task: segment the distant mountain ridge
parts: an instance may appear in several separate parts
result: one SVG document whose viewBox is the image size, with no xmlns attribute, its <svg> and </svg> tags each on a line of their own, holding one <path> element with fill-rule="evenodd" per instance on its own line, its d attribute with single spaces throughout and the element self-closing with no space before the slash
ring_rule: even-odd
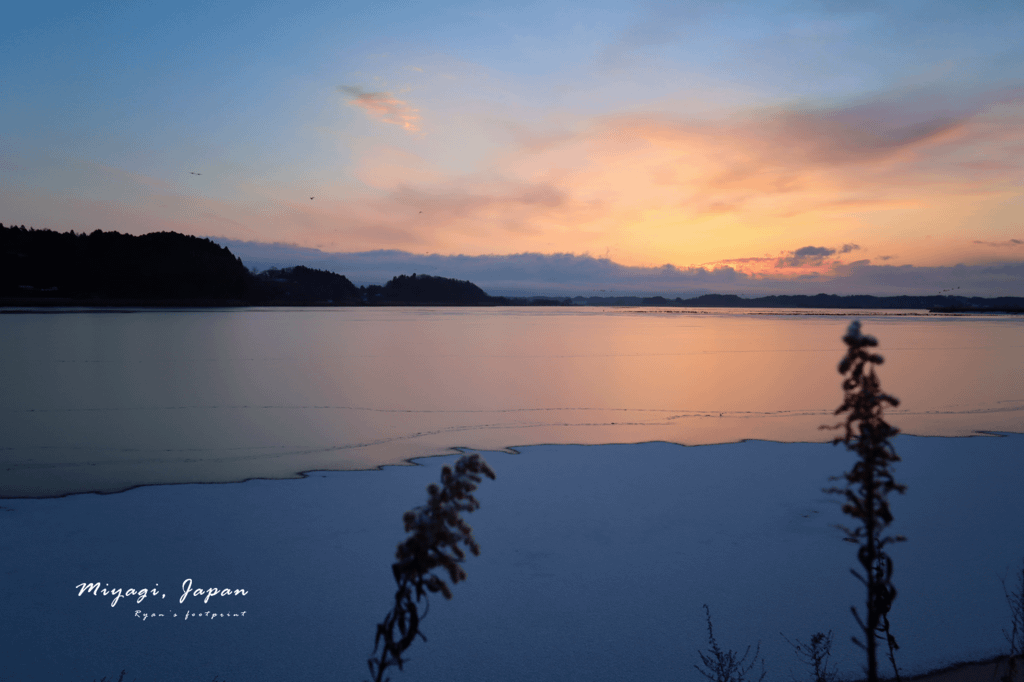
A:
<svg viewBox="0 0 1024 682">
<path fill-rule="evenodd" d="M 725 308 L 925 309 L 946 312 L 1024 312 L 1024 297 L 909 296 L 837 295 L 773 295 L 750 299 L 731 294 L 707 294 L 687 299 L 680 298 L 620 296 L 566 298 L 546 296 L 519 297 L 491 296 L 473 282 L 427 274 L 396 275 L 383 285 L 356 286 L 345 275 L 298 265 L 252 272 L 227 248 L 208 239 L 168 232 L 137 236 L 97 230 L 89 235 L 0 226 L 0 305 L 173 305 L 177 306 L 294 305 L 578 305 Z"/>
</svg>

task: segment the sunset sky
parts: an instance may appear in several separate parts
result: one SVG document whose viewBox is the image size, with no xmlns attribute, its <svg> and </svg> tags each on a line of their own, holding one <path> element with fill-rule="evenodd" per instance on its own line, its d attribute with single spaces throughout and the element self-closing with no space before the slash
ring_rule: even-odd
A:
<svg viewBox="0 0 1024 682">
<path fill-rule="evenodd" d="M 847 282 L 835 290 L 853 293 L 933 293 L 960 285 L 968 295 L 1024 295 L 1024 7 L 1019 0 L 982 2 L 795 1 L 789 2 L 617 2 L 19 3 L 6 10 L 0 40 L 0 223 L 61 230 L 165 231 L 348 253 L 398 249 L 420 257 L 540 255 L 680 276 L 681 284 L 733 280 L 735 291 L 781 291 L 790 283 Z"/>
</svg>

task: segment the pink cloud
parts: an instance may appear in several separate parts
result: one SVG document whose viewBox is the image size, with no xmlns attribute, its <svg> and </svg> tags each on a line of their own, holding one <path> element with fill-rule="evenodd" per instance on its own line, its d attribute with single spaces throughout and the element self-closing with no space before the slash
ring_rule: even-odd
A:
<svg viewBox="0 0 1024 682">
<path fill-rule="evenodd" d="M 420 118 L 418 110 L 410 106 L 408 102 L 398 99 L 388 92 L 365 92 L 357 86 L 339 86 L 338 90 L 353 96 L 354 99 L 349 100 L 348 104 L 361 108 L 371 117 L 386 123 L 397 125 L 410 132 L 416 132 L 420 130 L 419 124 Z"/>
<path fill-rule="evenodd" d="M 539 133 L 514 125 L 510 141 L 471 169 L 453 173 L 450 165 L 432 162 L 424 145 L 364 148 L 351 175 L 360 182 L 297 192 L 294 187 L 263 184 L 247 190 L 247 200 L 203 197 L 201 183 L 189 183 L 187 193 L 155 192 L 160 183 L 138 180 L 147 189 L 121 206 L 99 204 L 75 206 L 59 201 L 43 202 L 53 214 L 49 226 L 134 224 L 142 231 L 162 229 L 311 245 L 355 251 L 389 248 L 446 253 L 578 252 L 609 253 L 627 265 L 717 263 L 758 278 L 769 272 L 785 278 L 838 267 L 858 241 L 867 253 L 913 253 L 915 263 L 987 262 L 995 252 L 1017 257 L 1020 245 L 1006 240 L 1020 224 L 1012 204 L 996 216 L 1001 223 L 979 221 L 980 206 L 1019 192 L 1019 157 L 1024 145 L 1024 105 L 1002 101 L 997 111 L 984 102 L 954 110 L 896 97 L 858 106 L 747 111 L 729 117 L 696 119 L 664 114 L 630 114 L 582 120 Z M 419 130 L 419 112 L 392 94 L 344 86 L 338 89 L 372 118 L 412 132 Z M 929 231 L 943 236 L 916 248 Z M 765 254 L 763 258 L 732 258 L 744 254 Z"/>
<path fill-rule="evenodd" d="M 855 106 L 747 111 L 727 118 L 696 120 L 662 113 L 607 116 L 552 130 L 532 131 L 521 125 L 512 126 L 512 143 L 494 153 L 478 171 L 455 175 L 409 152 L 365 155 L 356 174 L 375 190 L 352 200 L 338 225 L 339 245 L 356 240 L 371 248 L 421 248 L 482 254 L 502 250 L 617 252 L 617 256 L 634 265 L 647 265 L 654 259 L 682 265 L 703 262 L 724 262 L 735 253 L 778 253 L 777 235 L 800 244 L 814 244 L 826 224 L 836 251 L 865 225 L 875 234 L 898 234 L 906 241 L 915 239 L 908 222 L 925 223 L 925 212 L 958 202 L 963 205 L 997 199 L 1016 186 L 1013 149 L 1023 141 L 1019 125 L 1024 109 L 1011 101 L 993 115 L 990 101 L 971 102 L 954 111 L 913 97 L 891 96 Z M 807 258 L 786 251 L 752 271 L 783 260 L 789 270 L 828 266 L 832 258 Z M 390 94 L 347 90 L 365 98 L 365 107 L 394 99 Z M 965 174 L 963 162 L 983 165 L 985 178 Z M 954 210 L 938 216 L 939 221 L 954 221 Z M 899 231 L 881 227 L 899 221 Z M 886 242 L 886 251 L 901 246 Z M 381 103 L 379 116 L 390 111 Z"/>
</svg>

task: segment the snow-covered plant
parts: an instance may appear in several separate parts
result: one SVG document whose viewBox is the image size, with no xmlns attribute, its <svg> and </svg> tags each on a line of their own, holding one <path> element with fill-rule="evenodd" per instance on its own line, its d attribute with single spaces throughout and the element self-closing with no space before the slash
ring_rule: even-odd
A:
<svg viewBox="0 0 1024 682">
<path fill-rule="evenodd" d="M 747 662 L 750 651 L 749 645 L 741 657 L 738 652 L 731 650 L 723 651 L 718 644 L 713 632 L 711 617 L 708 605 L 703 604 L 706 613 L 709 643 L 710 648 L 707 652 L 697 651 L 702 664 L 693 666 L 710 682 L 746 682 L 754 679 L 752 673 L 759 660 L 760 642 L 756 647 L 753 658 Z M 757 682 L 763 682 L 766 675 L 763 658 L 760 662 L 760 674 L 756 676 Z"/>
<path fill-rule="evenodd" d="M 893 519 L 886 496 L 893 491 L 904 493 L 905 486 L 894 482 L 890 465 L 900 460 L 889 440 L 899 432 L 883 420 L 883 405 L 899 405 L 898 399 L 882 392 L 874 367 L 883 363 L 883 357 L 866 350 L 879 344 L 874 337 L 861 334 L 859 321 L 853 321 L 843 339 L 849 348 L 839 366 L 845 398 L 835 415 L 848 413 L 844 424 L 821 428 L 845 429 L 844 436 L 834 439 L 833 444 L 843 443 L 858 456 L 852 470 L 833 480 L 846 480 L 846 488 L 830 487 L 825 492 L 840 494 L 847 498 L 842 510 L 859 524 L 853 528 L 840 527 L 846 534 L 845 540 L 858 545 L 858 560 L 864 572 L 850 571 L 867 587 L 866 613 L 863 619 L 854 606 L 851 610 L 864 635 L 864 643 L 853 637 L 854 643 L 867 651 L 867 682 L 877 682 L 877 642 L 883 637 L 889 648 L 889 656 L 898 680 L 899 675 L 893 654 L 899 645 L 889 631 L 888 615 L 897 592 L 891 581 L 893 563 L 884 550 L 888 544 L 905 540 L 902 536 L 883 536 L 885 530 Z"/>
<path fill-rule="evenodd" d="M 405 531 L 413 534 L 398 546 L 392 569 L 397 586 L 394 607 L 377 627 L 373 657 L 367 661 L 374 682 L 383 682 L 386 669 L 395 664 L 401 671 L 404 661 L 402 655 L 418 635 L 426 642 L 426 638 L 419 630 L 419 626 L 428 609 L 428 593 L 440 592 L 449 600 L 452 595 L 449 587 L 442 577 L 431 572 L 442 567 L 453 584 L 465 579 L 466 573 L 460 564 L 466 557 L 459 543 L 466 545 L 474 555 L 479 555 L 479 547 L 472 535 L 472 530 L 459 514 L 479 509 L 479 503 L 472 495 L 483 474 L 493 480 L 496 476 L 479 454 L 463 455 L 455 464 L 454 472 L 446 465 L 442 470 L 440 487 L 432 483 L 427 489 L 429 497 L 427 504 L 407 512 L 403 516 Z"/>
</svg>

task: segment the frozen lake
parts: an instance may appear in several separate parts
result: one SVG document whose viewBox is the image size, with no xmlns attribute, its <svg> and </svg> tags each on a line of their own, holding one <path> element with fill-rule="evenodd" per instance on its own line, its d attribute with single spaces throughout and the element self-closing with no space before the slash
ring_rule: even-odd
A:
<svg viewBox="0 0 1024 682">
<path fill-rule="evenodd" d="M 759 641 L 771 682 L 804 673 L 780 634 L 805 641 L 816 631 L 833 629 L 840 672 L 854 677 L 859 665 L 849 606 L 864 601 L 853 576 L 854 547 L 841 541 L 839 500 L 820 491 L 850 466 L 852 456 L 816 429 L 840 402 L 838 362 L 849 316 L 578 310 L 343 310 L 2 314 L 0 441 L 0 599 L 13 630 L 0 639 L 0 680 L 92 680 L 128 669 L 126 680 L 363 680 L 374 633 L 394 594 L 390 569 L 404 511 L 425 501 L 424 489 L 455 456 L 423 458 L 416 465 L 356 471 L 460 446 L 481 448 L 498 477 L 477 491 L 483 507 L 468 518 L 483 552 L 465 563 L 470 579 L 455 586 L 453 600 L 435 599 L 407 668 L 392 680 L 702 680 L 692 666 L 707 643 L 702 603 L 710 606 L 720 644 L 740 650 Z M 904 402 L 887 417 L 908 434 L 895 439 L 906 496 L 893 496 L 894 531 L 910 541 L 892 548 L 898 596 L 891 617 L 903 674 L 1002 653 L 1009 616 L 999 580 L 1024 559 L 1022 319 L 860 315 L 865 331 L 881 340 L 883 387 Z M 225 618 L 193 617 L 200 600 L 178 603 L 185 579 L 200 587 L 245 589 L 248 594 L 213 598 Z M 76 594 L 82 582 L 161 590 L 141 604 Z M 979 430 L 1016 433 L 964 437 Z M 143 621 L 135 611 L 163 614 Z M 116 494 L 67 494 L 129 489 Z"/>
<path fill-rule="evenodd" d="M 498 477 L 476 491 L 482 507 L 468 517 L 482 553 L 465 561 L 468 579 L 453 587 L 453 599 L 434 598 L 422 629 L 430 641 L 413 644 L 405 671 L 392 673 L 394 682 L 557 680 L 702 680 L 692 666 L 707 644 L 702 603 L 710 605 L 720 645 L 740 650 L 759 641 L 771 682 L 806 674 L 779 633 L 806 641 L 817 630 L 835 631 L 834 653 L 842 674 L 856 676 L 861 659 L 849 640 L 854 624 L 848 608 L 864 599 L 852 575 L 855 549 L 831 525 L 842 521 L 836 497 L 820 493 L 828 478 L 848 468 L 850 455 L 829 445 L 751 442 L 725 445 L 535 446 L 518 454 L 484 453 Z M 128 669 L 128 681 L 185 681 L 364 680 L 375 629 L 394 599 L 390 565 L 402 533 L 401 514 L 426 500 L 425 490 L 447 458 L 422 459 L 422 466 L 316 474 L 301 480 L 150 486 L 112 495 L 78 495 L 57 499 L 0 501 L 0 595 L 10 627 L 0 641 L 1 679 L 20 682 L 90 681 Z M 999 579 L 1019 566 L 1024 552 L 1024 496 L 1020 495 L 1022 435 L 960 439 L 899 436 L 898 480 L 909 485 L 906 495 L 893 497 L 894 530 L 910 540 L 892 549 L 898 595 L 890 618 L 904 675 L 1005 651 L 1000 629 L 1010 622 Z M 167 598 L 113 601 L 108 597 L 76 596 L 82 582 L 167 591 Z M 187 578 L 197 587 L 246 589 L 247 595 L 179 601 Z M 211 610 L 225 618 L 184 618 Z M 163 617 L 135 618 L 136 609 Z"/>
<path fill-rule="evenodd" d="M 828 436 L 816 430 L 842 401 L 836 366 L 844 351 L 840 338 L 853 317 L 846 310 L 808 316 L 807 311 L 707 311 L 689 314 L 670 309 L 336 308 L 332 309 L 261 309 L 0 315 L 0 416 L 1 496 L 56 495 L 93 490 L 111 492 L 146 483 L 237 481 L 255 477 L 286 478 L 302 471 L 368 468 L 451 451 L 452 446 L 496 450 L 517 445 L 632 443 L 656 440 L 693 445 L 756 439 L 823 442 Z M 878 336 L 887 363 L 880 371 L 885 389 L 903 401 L 891 418 L 907 434 L 965 436 L 980 430 L 1019 431 L 1024 419 L 1024 320 L 1020 317 L 950 317 L 857 311 L 867 333 Z"/>
</svg>

